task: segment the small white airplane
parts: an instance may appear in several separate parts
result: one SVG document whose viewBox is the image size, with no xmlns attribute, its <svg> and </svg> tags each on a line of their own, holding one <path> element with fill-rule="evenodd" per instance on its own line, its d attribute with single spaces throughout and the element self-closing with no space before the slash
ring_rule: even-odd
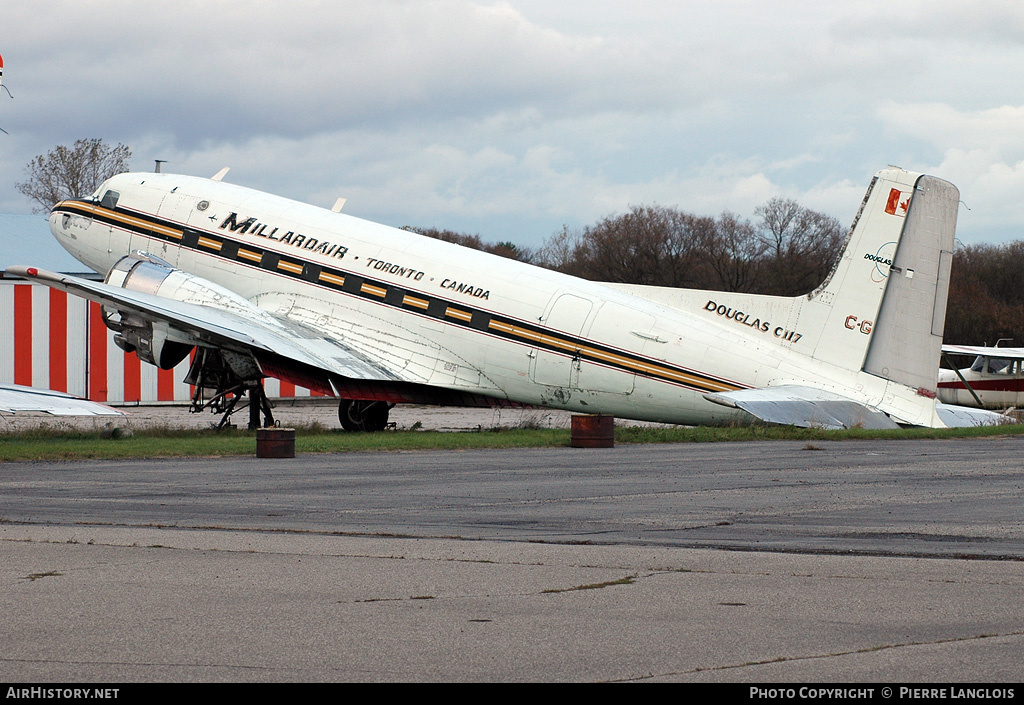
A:
<svg viewBox="0 0 1024 705">
<path fill-rule="evenodd" d="M 945 403 L 997 410 L 1018 409 L 1024 406 L 1024 348 L 948 345 L 943 345 L 942 353 L 977 356 L 970 367 L 961 369 L 940 369 L 938 379 L 938 398 Z"/>
<path fill-rule="evenodd" d="M 249 392 L 250 426 L 273 423 L 261 382 L 268 375 L 340 397 L 340 420 L 346 429 L 377 430 L 385 426 L 390 407 L 400 402 L 479 406 L 521 404 L 677 424 L 723 424 L 755 421 L 831 428 L 968 425 L 998 421 L 999 414 L 936 403 L 936 383 L 959 193 L 948 181 L 889 167 L 874 177 L 833 272 L 814 292 L 794 298 L 591 282 L 341 214 L 222 182 L 225 169 L 212 179 L 168 174 L 126 173 L 109 178 L 90 198 L 60 202 L 50 212 L 51 231 L 71 254 L 107 277 L 102 284 L 21 265 L 6 272 L 98 301 L 119 346 L 166 370 L 196 350 L 187 381 L 197 387 L 193 407 L 211 406 L 227 418 L 240 394 Z"/>
</svg>

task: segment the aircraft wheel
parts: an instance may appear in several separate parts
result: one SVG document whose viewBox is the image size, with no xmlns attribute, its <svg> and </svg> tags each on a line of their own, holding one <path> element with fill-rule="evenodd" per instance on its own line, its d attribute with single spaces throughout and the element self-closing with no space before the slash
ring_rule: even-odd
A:
<svg viewBox="0 0 1024 705">
<path fill-rule="evenodd" d="M 350 400 L 342 399 L 339 406 L 339 420 L 344 430 L 356 432 L 374 432 L 384 430 L 387 425 L 390 408 L 389 404 L 385 402 Z"/>
</svg>

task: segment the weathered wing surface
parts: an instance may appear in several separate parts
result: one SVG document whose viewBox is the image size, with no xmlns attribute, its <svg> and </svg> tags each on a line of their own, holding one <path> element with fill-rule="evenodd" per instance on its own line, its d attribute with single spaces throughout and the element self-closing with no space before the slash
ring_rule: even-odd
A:
<svg viewBox="0 0 1024 705">
<path fill-rule="evenodd" d="M 78 398 L 66 393 L 18 385 L 10 385 L 2 384 L 0 388 L 0 412 L 13 414 L 31 412 L 38 412 L 62 416 L 88 416 L 92 415 L 119 416 L 123 413 L 101 404 Z"/>
<path fill-rule="evenodd" d="M 775 387 L 741 390 L 704 395 L 710 401 L 743 410 L 767 423 L 836 429 L 847 428 L 894 429 L 900 426 L 887 415 L 872 407 L 829 391 L 798 385 L 782 385 Z M 994 412 L 946 404 L 936 403 L 936 411 L 941 421 L 948 427 L 964 427 L 1013 423 L 1013 419 Z"/>
<path fill-rule="evenodd" d="M 943 403 L 937 403 L 936 411 L 940 419 L 949 427 L 965 427 L 998 425 L 1018 422 L 1010 417 L 993 411 Z"/>
<path fill-rule="evenodd" d="M 1007 359 L 1024 359 L 1024 348 L 1018 347 L 1001 347 L 979 346 L 951 345 L 942 345 L 942 352 L 947 353 L 965 355 L 981 355 L 998 358 Z"/>
<path fill-rule="evenodd" d="M 335 375 L 358 380 L 389 381 L 403 381 L 400 377 L 337 340 L 320 335 L 293 322 L 276 317 L 254 307 L 250 315 L 175 300 L 164 297 L 34 268 L 16 266 L 7 268 L 6 273 L 34 281 L 95 301 L 109 308 L 138 315 L 169 327 L 200 344 L 229 350 L 270 354 Z"/>
<path fill-rule="evenodd" d="M 868 406 L 834 393 L 801 385 L 781 385 L 776 387 L 741 390 L 703 395 L 710 401 L 743 410 L 767 423 L 835 429 L 857 427 L 871 429 L 894 429 L 900 427 L 885 414 Z"/>
</svg>

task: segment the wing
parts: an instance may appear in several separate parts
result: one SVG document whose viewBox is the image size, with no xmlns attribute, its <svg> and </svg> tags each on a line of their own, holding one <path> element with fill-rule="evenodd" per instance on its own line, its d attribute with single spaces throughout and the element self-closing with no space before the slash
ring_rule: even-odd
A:
<svg viewBox="0 0 1024 705">
<path fill-rule="evenodd" d="M 88 416 L 92 415 L 117 416 L 124 415 L 119 411 L 104 405 L 78 398 L 68 394 L 51 390 L 44 390 L 25 386 L 0 384 L 0 412 L 15 414 L 29 412 L 38 412 L 62 416 Z"/>
<path fill-rule="evenodd" d="M 137 319 L 154 325 L 154 330 L 179 343 L 209 347 L 241 353 L 254 353 L 267 359 L 279 370 L 282 363 L 349 379 L 380 381 L 402 381 L 400 377 L 373 360 L 356 352 L 340 341 L 326 337 L 296 323 L 269 314 L 237 296 L 230 309 L 196 304 L 30 267 L 16 266 L 7 268 L 7 273 L 47 285 L 100 303 L 110 311 L 116 311 L 123 320 Z"/>
<path fill-rule="evenodd" d="M 1003 414 L 987 410 L 943 403 L 938 403 L 935 408 L 939 417 L 948 427 L 960 427 L 987 426 L 1019 423 L 1013 418 Z"/>
<path fill-rule="evenodd" d="M 941 349 L 945 353 L 965 355 L 981 355 L 1005 359 L 1024 359 L 1024 348 L 1018 347 L 999 347 L 977 346 L 949 345 L 943 345 Z"/>
<path fill-rule="evenodd" d="M 799 385 L 781 385 L 776 387 L 741 390 L 703 395 L 710 401 L 745 411 L 764 422 L 812 428 L 841 429 L 845 428 L 896 429 L 901 427 L 886 414 L 870 406 L 828 391 Z M 947 427 L 965 427 L 1016 423 L 1012 418 L 994 412 L 941 403 L 936 403 L 936 413 Z"/>
<path fill-rule="evenodd" d="M 722 405 L 740 409 L 767 423 L 791 425 L 813 428 L 839 429 L 844 428 L 893 429 L 900 428 L 889 416 L 875 409 L 832 392 L 798 385 L 781 385 L 776 387 L 741 390 L 703 395 L 708 400 Z"/>
<path fill-rule="evenodd" d="M 411 333 L 401 340 L 380 331 L 358 331 L 332 320 L 330 326 L 322 326 L 324 315 L 288 294 L 266 309 L 218 284 L 177 269 L 151 255 L 137 251 L 114 264 L 106 284 L 26 266 L 8 267 L 7 273 L 89 299 L 103 305 L 106 325 L 117 332 L 115 340 L 121 348 L 138 351 L 139 357 L 166 370 L 180 362 L 195 345 L 215 354 L 197 357 L 186 381 L 204 388 L 231 391 L 232 386 L 270 376 L 344 399 L 485 407 L 514 405 L 499 388 L 482 390 L 480 382 L 470 376 L 467 383 L 453 377 L 439 384 L 432 379 L 440 350 Z"/>
</svg>

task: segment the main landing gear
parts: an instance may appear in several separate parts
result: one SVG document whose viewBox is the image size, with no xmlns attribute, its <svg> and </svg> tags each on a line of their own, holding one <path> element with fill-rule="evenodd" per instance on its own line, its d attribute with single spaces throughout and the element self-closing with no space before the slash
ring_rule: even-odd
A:
<svg viewBox="0 0 1024 705">
<path fill-rule="evenodd" d="M 232 352 L 227 350 L 201 347 L 196 350 L 196 355 L 185 381 L 195 387 L 190 411 L 197 412 L 208 409 L 223 415 L 217 429 L 227 426 L 231 415 L 245 408 L 246 404 L 238 404 L 242 397 L 248 397 L 249 419 L 248 428 L 252 430 L 275 425 L 272 409 L 263 387 L 264 373 L 252 355 Z M 346 431 L 380 432 L 388 427 L 389 413 L 394 404 L 384 401 L 342 399 L 339 408 L 339 421 Z M 205 396 L 211 393 L 211 397 L 206 401 Z"/>
<path fill-rule="evenodd" d="M 243 396 L 248 396 L 249 419 L 248 428 L 252 430 L 274 426 L 274 420 L 270 403 L 264 391 L 262 374 L 251 357 L 231 352 L 200 347 L 185 381 L 195 386 L 190 411 L 196 413 L 208 408 L 223 415 L 217 426 L 218 430 L 227 426 L 231 415 L 245 408 L 237 405 Z M 213 390 L 213 395 L 208 401 L 204 400 L 204 391 Z"/>
<path fill-rule="evenodd" d="M 390 403 L 381 401 L 366 401 L 342 399 L 339 408 L 339 420 L 343 428 L 347 431 L 361 431 L 374 432 L 384 430 L 388 424 L 389 411 L 395 405 Z"/>
<path fill-rule="evenodd" d="M 251 430 L 273 427 L 275 424 L 270 403 L 264 391 L 262 380 L 244 383 L 219 394 L 204 405 L 200 403 L 199 407 L 192 410 L 198 411 L 209 406 L 216 413 L 221 413 L 222 417 L 217 426 L 218 430 L 226 426 L 232 414 L 246 407 L 237 408 L 238 403 L 244 393 L 248 398 L 249 420 L 247 428 Z M 196 399 L 194 398 L 192 407 L 196 407 Z M 261 423 L 261 412 L 263 419 Z"/>
</svg>

